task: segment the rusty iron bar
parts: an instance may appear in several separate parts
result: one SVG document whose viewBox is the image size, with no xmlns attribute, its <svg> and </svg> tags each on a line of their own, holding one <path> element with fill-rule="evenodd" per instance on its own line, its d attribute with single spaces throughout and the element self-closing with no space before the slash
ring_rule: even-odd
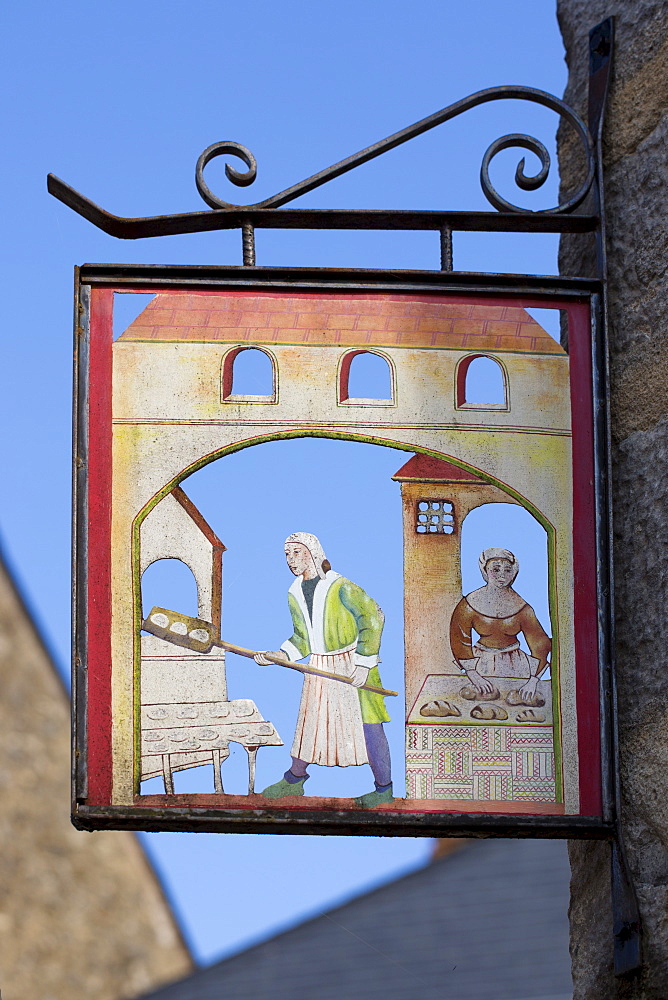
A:
<svg viewBox="0 0 668 1000">
<path fill-rule="evenodd" d="M 453 234 L 451 226 L 445 225 L 440 231 L 441 270 L 449 272 L 453 270 Z"/>
<path fill-rule="evenodd" d="M 150 831 L 223 832 L 322 835 L 442 837 L 453 836 L 477 838 L 495 836 L 518 838 L 611 840 L 613 826 L 587 817 L 514 815 L 510 816 L 463 813 L 430 813 L 421 815 L 389 810 L 377 812 L 366 810 L 361 816 L 356 809 L 289 810 L 256 804 L 249 810 L 210 808 L 201 805 L 188 809 L 138 804 L 127 806 L 97 806 L 78 803 L 73 810 L 72 821 L 75 827 L 82 830 L 125 829 Z"/>
<path fill-rule="evenodd" d="M 255 234 L 253 224 L 247 220 L 242 223 L 242 253 L 244 266 L 256 266 Z"/>
<path fill-rule="evenodd" d="M 244 222 L 250 222 L 255 229 L 365 230 L 390 231 L 439 231 L 447 224 L 455 231 L 549 233 L 582 233 L 595 231 L 600 223 L 597 214 L 513 213 L 419 210 L 247 209 L 237 211 L 221 210 L 186 213 L 176 215 L 130 218 L 114 216 L 52 174 L 47 179 L 48 192 L 101 230 L 119 239 L 134 239 L 241 228 Z"/>
<path fill-rule="evenodd" d="M 211 287 L 228 288 L 262 287 L 319 290 L 335 289 L 345 291 L 412 291 L 424 289 L 442 292 L 487 294 L 497 296 L 559 297 L 563 300 L 588 301 L 591 293 L 600 294 L 600 282 L 595 278 L 565 278 L 553 275 L 526 275 L 507 273 L 446 272 L 439 270 L 424 271 L 395 269 L 391 272 L 363 269 L 298 268 L 257 266 L 250 271 L 231 265 L 168 265 L 86 264 L 79 268 L 80 282 L 93 287 L 122 288 L 133 291 Z"/>
<path fill-rule="evenodd" d="M 600 700 L 602 717 L 610 719 L 610 726 L 602 726 L 602 744 L 603 784 L 609 788 L 608 797 L 613 800 L 615 829 L 611 859 L 611 891 L 613 918 L 613 955 L 615 976 L 620 977 L 636 973 L 643 965 L 642 924 L 636 891 L 626 855 L 624 831 L 621 822 L 621 789 L 619 769 L 618 723 L 615 648 L 613 532 L 611 429 L 609 390 L 610 385 L 607 310 L 607 265 L 603 178 L 603 127 L 611 79 L 615 29 L 614 18 L 610 17 L 591 29 L 589 36 L 588 126 L 594 139 L 596 169 L 592 193 L 600 219 L 595 235 L 598 274 L 601 280 L 602 293 L 593 330 L 593 373 L 598 397 L 601 401 L 594 418 L 595 438 L 604 444 L 595 448 L 595 472 L 597 536 L 597 579 L 599 618 Z"/>
</svg>

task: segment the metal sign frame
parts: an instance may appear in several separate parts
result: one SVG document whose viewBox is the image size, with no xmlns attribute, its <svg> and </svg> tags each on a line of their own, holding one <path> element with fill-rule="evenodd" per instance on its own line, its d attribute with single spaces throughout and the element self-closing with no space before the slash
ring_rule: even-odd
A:
<svg viewBox="0 0 668 1000">
<path fill-rule="evenodd" d="M 75 485 L 76 524 L 75 533 L 75 788 L 73 815 L 76 826 L 86 829 L 113 828 L 362 835 L 610 837 L 614 828 L 614 795 L 610 765 L 609 668 L 604 656 L 596 656 L 592 639 L 602 650 L 609 630 L 602 577 L 595 572 L 593 552 L 601 566 L 609 541 L 604 526 L 606 437 L 592 420 L 603 404 L 601 360 L 592 346 L 600 341 L 602 290 L 599 280 L 526 278 L 510 287 L 506 277 L 435 272 L 330 271 L 319 269 L 254 268 L 252 277 L 236 268 L 85 265 L 78 273 L 79 303 Z M 583 473 L 573 484 L 579 529 L 574 538 L 579 610 L 584 626 L 578 652 L 578 729 L 582 757 L 601 757 L 600 787 L 590 767 L 582 786 L 585 815 L 521 815 L 460 813 L 356 812 L 328 809 L 290 811 L 270 806 L 241 809 L 197 806 L 143 804 L 139 795 L 132 806 L 111 804 L 111 704 L 109 639 L 103 623 L 109 612 L 109 538 L 111 413 L 109 395 L 111 352 L 100 347 L 106 307 L 104 303 L 89 313 L 90 298 L 101 292 L 246 289 L 250 286 L 259 290 L 300 292 L 403 293 L 469 295 L 526 307 L 556 306 L 572 310 L 571 358 L 576 460 Z M 597 687 L 601 694 L 600 703 L 590 695 Z M 597 597 L 600 610 L 596 629 Z"/>
</svg>

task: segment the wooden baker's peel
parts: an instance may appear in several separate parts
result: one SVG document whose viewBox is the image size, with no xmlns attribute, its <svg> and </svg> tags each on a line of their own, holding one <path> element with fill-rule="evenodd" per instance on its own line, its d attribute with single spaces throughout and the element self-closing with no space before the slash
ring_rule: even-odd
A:
<svg viewBox="0 0 668 1000">
<path fill-rule="evenodd" d="M 147 618 L 142 621 L 142 629 L 162 639 L 199 653 L 208 653 L 214 646 L 245 657 L 254 658 L 258 651 L 268 660 L 280 666 L 338 681 L 347 684 L 352 684 L 351 679 L 343 676 L 277 657 L 265 652 L 253 650 L 227 642 L 217 637 L 215 626 L 211 623 L 159 607 L 153 607 Z M 398 696 L 397 692 L 365 683 L 357 690 L 365 690 L 385 696 Z"/>
</svg>

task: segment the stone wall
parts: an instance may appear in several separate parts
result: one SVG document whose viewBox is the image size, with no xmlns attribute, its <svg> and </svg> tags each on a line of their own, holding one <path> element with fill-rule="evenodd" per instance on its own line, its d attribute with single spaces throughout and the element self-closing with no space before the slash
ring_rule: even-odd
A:
<svg viewBox="0 0 668 1000">
<path fill-rule="evenodd" d="M 604 132 L 604 182 L 608 224 L 611 392 L 614 475 L 613 488 L 617 650 L 623 830 L 643 922 L 645 962 L 641 975 L 615 980 L 612 970 L 612 932 L 609 848 L 606 844 L 572 842 L 571 946 L 576 1000 L 664 1000 L 668 995 L 668 645 L 665 639 L 668 601 L 668 504 L 665 499 L 668 476 L 668 287 L 665 276 L 668 265 L 668 4 L 649 0 L 558 0 L 558 14 L 570 66 L 566 100 L 586 115 L 589 29 L 611 14 L 616 17 L 616 50 L 610 102 Z M 559 260 L 562 274 L 591 274 L 592 251 L 585 237 L 564 237 Z M 562 179 L 567 189 L 573 185 L 577 164 L 573 141 L 562 132 L 559 143 Z"/>
<path fill-rule="evenodd" d="M 76 832 L 69 820 L 70 733 L 68 699 L 62 683 L 4 567 L 0 561 L 0 903 L 0 987 L 7 1000 L 121 1000 L 191 972 L 193 964 L 159 884 L 134 834 L 123 832 Z"/>
</svg>

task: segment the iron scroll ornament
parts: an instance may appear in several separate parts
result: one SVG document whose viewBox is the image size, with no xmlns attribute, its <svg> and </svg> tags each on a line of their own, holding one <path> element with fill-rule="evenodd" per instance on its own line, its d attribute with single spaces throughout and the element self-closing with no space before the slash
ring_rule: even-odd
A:
<svg viewBox="0 0 668 1000">
<path fill-rule="evenodd" d="M 536 190 L 543 185 L 549 174 L 551 163 L 547 148 L 534 137 L 523 134 L 509 134 L 494 141 L 485 152 L 481 166 L 480 179 L 483 192 L 488 201 L 499 211 L 538 214 L 571 212 L 583 202 L 591 187 L 595 172 L 594 144 L 588 128 L 575 111 L 558 98 L 544 91 L 522 86 L 503 86 L 479 91 L 350 156 L 271 197 L 255 204 L 241 206 L 224 201 L 213 194 L 204 179 L 204 168 L 213 158 L 223 155 L 237 155 L 248 169 L 242 173 L 227 163 L 225 169 L 226 177 L 237 186 L 249 186 L 257 177 L 257 164 L 254 156 L 244 145 L 229 141 L 214 143 L 204 150 L 197 162 L 195 176 L 197 189 L 205 202 L 213 209 L 239 210 L 277 208 L 429 130 L 475 107 L 492 101 L 513 99 L 524 100 L 544 106 L 564 117 L 574 128 L 582 143 L 587 165 L 586 176 L 580 188 L 566 201 L 553 208 L 537 212 L 514 205 L 499 195 L 490 180 L 489 169 L 493 157 L 504 148 L 522 147 L 534 153 L 540 161 L 540 170 L 534 175 L 526 175 L 524 157 L 518 162 L 514 181 L 523 190 Z"/>
<path fill-rule="evenodd" d="M 212 211 L 134 218 L 113 215 L 51 173 L 47 178 L 47 188 L 52 195 L 100 229 L 117 238 L 134 239 L 241 227 L 252 244 L 252 226 L 272 227 L 404 229 L 441 229 L 445 227 L 488 230 L 500 227 L 499 231 L 516 230 L 515 225 L 509 225 L 511 219 L 522 220 L 521 229 L 541 232 L 589 231 L 597 225 L 597 217 L 581 216 L 573 212 L 583 201 L 592 186 L 596 168 L 595 148 L 589 130 L 577 113 L 557 97 L 529 87 L 514 86 L 486 89 L 469 96 L 255 205 L 237 206 L 220 199 L 209 190 L 203 175 L 205 166 L 214 156 L 237 155 L 248 168 L 242 172 L 226 163 L 226 175 L 236 186 L 248 186 L 256 179 L 257 167 L 253 154 L 244 146 L 231 141 L 215 143 L 203 152 L 197 161 L 196 182 L 200 194 Z M 549 175 L 550 157 L 543 144 L 533 137 L 517 134 L 504 136 L 492 143 L 483 157 L 480 176 L 484 194 L 500 214 L 473 212 L 355 211 L 300 209 L 276 211 L 279 207 L 405 142 L 481 104 L 504 99 L 526 100 L 553 110 L 570 123 L 579 137 L 586 159 L 586 177 L 576 193 L 556 208 L 534 211 L 513 205 L 500 196 L 489 180 L 489 168 L 492 158 L 502 149 L 520 146 L 535 153 L 540 161 L 540 170 L 533 176 L 526 175 L 524 157 L 518 164 L 514 180 L 523 190 L 537 190 Z M 253 255 L 245 252 L 244 261 L 254 263 Z"/>
</svg>

